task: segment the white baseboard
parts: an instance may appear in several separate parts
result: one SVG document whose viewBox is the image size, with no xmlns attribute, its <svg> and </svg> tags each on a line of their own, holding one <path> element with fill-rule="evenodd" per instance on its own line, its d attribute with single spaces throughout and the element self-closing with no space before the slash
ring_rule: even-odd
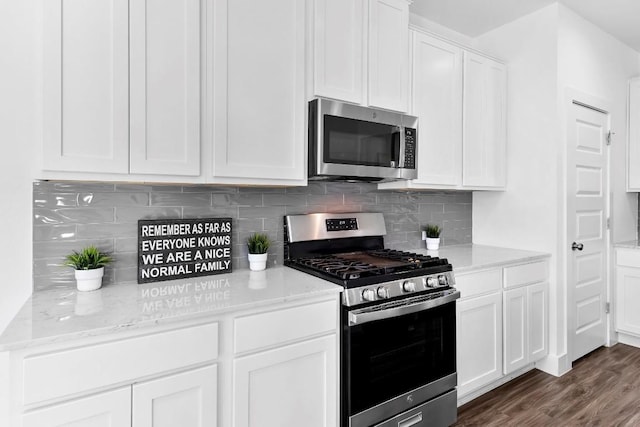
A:
<svg viewBox="0 0 640 427">
<path fill-rule="evenodd" d="M 528 365 L 521 369 L 504 376 L 497 380 L 479 389 L 473 391 L 463 396 L 459 396 L 457 402 L 457 406 L 459 407 L 494 389 L 520 376 L 534 368 L 534 363 Z"/>
<path fill-rule="evenodd" d="M 571 364 L 569 361 L 567 353 L 560 355 L 555 355 L 551 354 L 540 360 L 535 363 L 535 367 L 540 370 L 546 373 L 559 377 L 565 374 L 571 370 Z"/>
<path fill-rule="evenodd" d="M 638 348 L 640 348 L 640 338 L 635 336 L 626 334 L 622 332 L 618 332 L 618 342 L 620 343 L 629 345 Z"/>
</svg>

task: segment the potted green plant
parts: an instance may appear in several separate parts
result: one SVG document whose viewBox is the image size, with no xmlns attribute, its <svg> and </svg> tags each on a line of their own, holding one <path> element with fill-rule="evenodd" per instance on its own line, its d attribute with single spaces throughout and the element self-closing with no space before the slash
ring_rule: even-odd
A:
<svg viewBox="0 0 640 427">
<path fill-rule="evenodd" d="M 104 274 L 104 266 L 113 260 L 110 256 L 91 245 L 82 249 L 80 252 L 74 251 L 70 254 L 66 256 L 64 265 L 74 268 L 78 291 L 91 291 L 99 289 L 102 284 L 102 278 Z"/>
<path fill-rule="evenodd" d="M 424 229 L 426 236 L 426 242 L 427 250 L 438 250 L 440 242 L 440 235 L 442 230 L 440 226 L 433 224 L 427 224 Z"/>
<path fill-rule="evenodd" d="M 270 240 L 266 234 L 259 233 L 255 233 L 249 237 L 247 241 L 248 251 L 248 257 L 251 270 L 256 271 L 264 270 L 266 268 L 267 256 L 267 252 L 270 245 Z"/>
</svg>

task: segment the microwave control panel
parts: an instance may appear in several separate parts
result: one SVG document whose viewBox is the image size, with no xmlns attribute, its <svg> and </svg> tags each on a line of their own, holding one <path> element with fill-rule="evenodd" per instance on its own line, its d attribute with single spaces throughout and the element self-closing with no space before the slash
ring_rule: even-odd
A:
<svg viewBox="0 0 640 427">
<path fill-rule="evenodd" d="M 416 130 L 416 129 L 411 128 L 404 128 L 405 138 L 404 168 L 414 169 L 415 167 Z"/>
</svg>

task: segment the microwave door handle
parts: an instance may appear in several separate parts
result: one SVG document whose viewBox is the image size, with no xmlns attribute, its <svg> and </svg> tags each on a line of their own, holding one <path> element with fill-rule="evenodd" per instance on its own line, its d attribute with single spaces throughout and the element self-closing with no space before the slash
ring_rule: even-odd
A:
<svg viewBox="0 0 640 427">
<path fill-rule="evenodd" d="M 398 137 L 394 137 L 394 143 L 396 150 L 394 151 L 398 154 L 397 165 L 398 168 L 405 168 L 405 136 L 402 127 L 396 125 L 396 130 L 395 134 Z"/>
</svg>

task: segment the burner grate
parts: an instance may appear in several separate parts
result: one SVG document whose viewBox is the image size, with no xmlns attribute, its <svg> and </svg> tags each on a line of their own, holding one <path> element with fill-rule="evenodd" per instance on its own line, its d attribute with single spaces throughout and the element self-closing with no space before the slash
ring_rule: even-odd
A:
<svg viewBox="0 0 640 427">
<path fill-rule="evenodd" d="M 304 258 L 300 258 L 293 261 L 297 264 L 333 277 L 343 280 L 350 280 L 368 277 L 388 275 L 400 272 L 405 272 L 439 266 L 446 264 L 446 260 L 419 254 L 389 249 L 381 249 L 369 251 L 347 253 Z"/>
</svg>

